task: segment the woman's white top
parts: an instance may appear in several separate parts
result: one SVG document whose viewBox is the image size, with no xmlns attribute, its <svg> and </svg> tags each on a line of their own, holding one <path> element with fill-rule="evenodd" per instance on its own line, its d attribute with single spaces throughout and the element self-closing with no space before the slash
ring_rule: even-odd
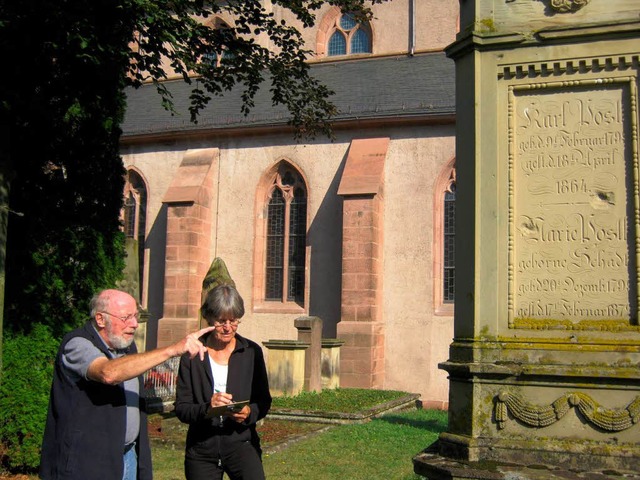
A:
<svg viewBox="0 0 640 480">
<path fill-rule="evenodd" d="M 219 392 L 226 393 L 227 385 L 228 369 L 228 365 L 221 365 L 217 363 L 209 355 L 209 362 L 211 370 L 212 377 L 214 382 L 213 386 L 214 388 L 214 393 Z"/>
</svg>

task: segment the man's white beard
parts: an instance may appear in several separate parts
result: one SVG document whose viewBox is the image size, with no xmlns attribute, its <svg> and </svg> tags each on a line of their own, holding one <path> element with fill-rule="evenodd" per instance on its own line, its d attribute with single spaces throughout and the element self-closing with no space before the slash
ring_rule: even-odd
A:
<svg viewBox="0 0 640 480">
<path fill-rule="evenodd" d="M 112 348 L 120 350 L 128 348 L 134 340 L 132 337 L 130 340 L 125 339 L 124 337 L 118 336 L 112 333 L 110 319 L 106 324 L 106 334 L 109 341 L 112 347 Z"/>
</svg>

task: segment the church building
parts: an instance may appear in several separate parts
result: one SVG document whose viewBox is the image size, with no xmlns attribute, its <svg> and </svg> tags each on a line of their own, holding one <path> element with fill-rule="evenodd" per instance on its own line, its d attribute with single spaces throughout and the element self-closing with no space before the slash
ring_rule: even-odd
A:
<svg viewBox="0 0 640 480">
<path fill-rule="evenodd" d="M 448 408 L 448 375 L 437 364 L 446 361 L 453 336 L 454 260 L 454 230 L 456 187 L 455 148 L 455 63 L 443 51 L 455 39 L 458 28 L 458 0 L 394 0 L 373 6 L 374 18 L 365 24 L 327 4 L 317 11 L 316 26 L 304 29 L 287 10 L 264 1 L 277 19 L 297 26 L 314 55 L 310 58 L 311 74 L 336 93 L 331 99 L 339 111 L 333 125 L 335 138 L 295 139 L 284 108 L 272 106 L 267 81 L 256 97 L 255 106 L 247 117 L 240 112 L 240 90 L 214 97 L 195 124 L 190 121 L 188 107 L 190 87 L 177 78 L 165 83 L 174 97 L 176 116 L 164 110 L 154 85 L 129 91 L 120 149 L 128 176 L 125 192 L 125 233 L 139 242 L 140 303 L 149 313 L 146 335 L 147 349 L 168 344 L 198 328 L 202 281 L 214 258 L 222 258 L 245 301 L 246 313 L 237 332 L 261 344 L 273 339 L 296 340 L 298 333 L 293 321 L 307 315 L 323 319 L 323 338 L 344 341 L 340 349 L 340 386 L 417 392 L 426 408 Z M 233 18 L 221 16 L 206 20 L 213 28 L 234 23 Z M 263 348 L 268 363 L 270 350 Z"/>
</svg>

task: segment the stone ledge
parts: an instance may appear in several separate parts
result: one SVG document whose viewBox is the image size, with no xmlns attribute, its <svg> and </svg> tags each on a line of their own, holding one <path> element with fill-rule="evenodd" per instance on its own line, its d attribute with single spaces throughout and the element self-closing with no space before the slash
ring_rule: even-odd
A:
<svg viewBox="0 0 640 480">
<path fill-rule="evenodd" d="M 565 469 L 561 466 L 549 465 L 523 465 L 493 462 L 468 462 L 458 461 L 441 456 L 437 453 L 438 449 L 437 441 L 421 453 L 415 456 L 413 460 L 415 473 L 425 477 L 429 480 L 464 480 L 468 479 L 485 480 L 640 480 L 640 473 L 613 470 L 597 471 L 578 471 Z"/>
<path fill-rule="evenodd" d="M 395 411 L 406 410 L 420 404 L 419 408 L 424 408 L 419 400 L 420 394 L 409 394 L 395 400 L 380 404 L 364 412 L 354 413 L 330 412 L 311 412 L 303 410 L 283 409 L 271 408 L 268 414 L 269 419 L 304 421 L 312 423 L 342 424 L 357 423 L 365 423 L 378 416 Z M 146 410 L 148 414 L 157 413 L 168 413 L 174 411 L 174 400 L 168 401 L 164 401 L 159 397 L 146 397 L 147 406 Z"/>
<path fill-rule="evenodd" d="M 303 410 L 283 409 L 272 408 L 268 414 L 269 419 L 289 420 L 293 420 L 317 423 L 342 424 L 361 423 L 365 423 L 378 416 L 395 411 L 409 409 L 407 408 L 415 407 L 420 398 L 420 394 L 409 394 L 395 400 L 383 403 L 363 412 L 355 413 L 329 412 L 312 412 Z"/>
</svg>

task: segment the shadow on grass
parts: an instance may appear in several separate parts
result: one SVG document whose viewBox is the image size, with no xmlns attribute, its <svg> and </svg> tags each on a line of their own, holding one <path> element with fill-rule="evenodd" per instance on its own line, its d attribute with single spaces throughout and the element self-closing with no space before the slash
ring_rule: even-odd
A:
<svg viewBox="0 0 640 480">
<path fill-rule="evenodd" d="M 447 428 L 447 421 L 446 417 L 442 419 L 414 419 L 399 415 L 389 414 L 376 418 L 371 421 L 384 422 L 393 424 L 410 426 L 416 428 L 428 430 L 437 433 L 444 432 Z"/>
</svg>

